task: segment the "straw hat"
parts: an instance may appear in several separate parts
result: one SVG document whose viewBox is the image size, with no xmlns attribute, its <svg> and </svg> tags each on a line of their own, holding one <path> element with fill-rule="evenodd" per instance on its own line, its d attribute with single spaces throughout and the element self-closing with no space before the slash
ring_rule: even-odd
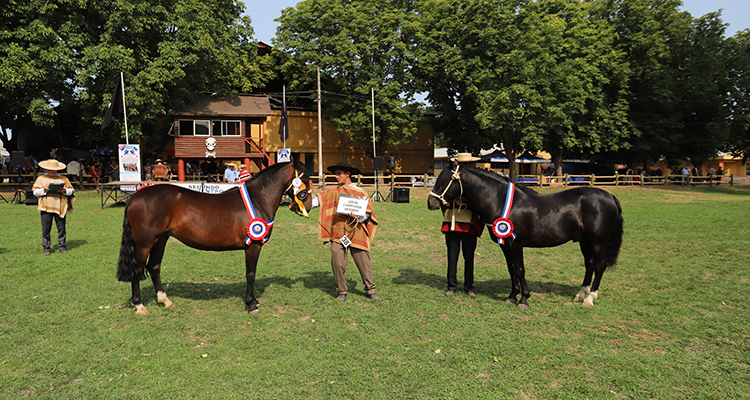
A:
<svg viewBox="0 0 750 400">
<path fill-rule="evenodd" d="M 333 173 L 337 170 L 347 171 L 350 172 L 350 175 L 358 175 L 362 173 L 359 169 L 348 163 L 342 162 L 340 162 L 335 165 L 331 166 L 330 166 L 326 169 L 330 172 Z"/>
<path fill-rule="evenodd" d="M 480 158 L 478 157 L 473 157 L 470 153 L 466 152 L 468 153 L 458 153 L 456 160 L 458 163 L 467 162 L 472 162 L 480 160 Z"/>
<path fill-rule="evenodd" d="M 59 162 L 55 159 L 49 159 L 38 163 L 40 164 L 39 165 L 39 166 L 44 169 L 49 170 L 62 170 L 66 168 L 66 164 Z"/>
</svg>

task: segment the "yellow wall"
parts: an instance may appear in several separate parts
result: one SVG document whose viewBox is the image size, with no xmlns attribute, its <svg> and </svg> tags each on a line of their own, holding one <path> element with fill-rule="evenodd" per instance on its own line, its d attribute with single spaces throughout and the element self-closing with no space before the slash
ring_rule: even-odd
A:
<svg viewBox="0 0 750 400">
<path fill-rule="evenodd" d="M 339 135 L 324 118 L 322 125 L 322 137 L 323 169 L 339 162 L 347 162 L 362 170 L 363 174 L 373 174 L 372 143 L 365 145 L 351 141 L 350 137 Z M 384 154 L 377 154 L 381 156 L 395 156 L 395 173 L 410 174 L 422 174 L 432 167 L 434 154 L 433 133 L 429 123 L 424 122 L 417 133 L 415 143 L 391 148 Z M 289 138 L 286 142 L 286 147 L 291 149 L 292 153 L 301 153 L 314 154 L 315 170 L 319 172 L 318 163 L 318 133 L 317 112 L 288 111 L 289 127 Z M 278 134 L 281 110 L 272 110 L 273 115 L 268 118 L 265 125 L 265 148 L 269 155 L 284 146 Z"/>
</svg>

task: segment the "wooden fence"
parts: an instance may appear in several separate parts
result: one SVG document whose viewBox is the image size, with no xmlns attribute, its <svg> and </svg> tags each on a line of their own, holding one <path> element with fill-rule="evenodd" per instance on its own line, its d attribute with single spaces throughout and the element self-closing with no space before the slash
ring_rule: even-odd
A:
<svg viewBox="0 0 750 400">
<path fill-rule="evenodd" d="M 601 176 L 597 175 L 566 175 L 561 176 L 527 175 L 517 175 L 517 182 L 532 186 L 643 186 L 660 185 L 664 186 L 673 185 L 717 185 L 721 183 L 734 185 L 734 175 L 716 176 L 692 176 L 674 175 L 658 176 L 624 175 Z M 429 187 L 433 185 L 436 178 L 425 174 L 419 175 L 393 174 L 379 175 L 377 177 L 377 183 L 391 187 Z M 18 189 L 25 188 L 29 183 L 33 183 L 38 175 L 39 174 L 0 174 L 0 187 L 14 187 Z M 67 176 L 75 188 L 79 190 L 92 189 L 99 187 L 102 183 L 96 183 L 90 175 L 84 174 L 77 176 L 62 174 Z M 352 178 L 359 185 L 375 185 L 376 175 L 358 175 Z M 324 185 L 336 185 L 335 175 L 326 174 L 324 178 Z M 187 177 L 191 181 L 200 181 L 202 177 L 195 175 Z M 321 186 L 318 176 L 311 177 L 314 184 Z"/>
</svg>

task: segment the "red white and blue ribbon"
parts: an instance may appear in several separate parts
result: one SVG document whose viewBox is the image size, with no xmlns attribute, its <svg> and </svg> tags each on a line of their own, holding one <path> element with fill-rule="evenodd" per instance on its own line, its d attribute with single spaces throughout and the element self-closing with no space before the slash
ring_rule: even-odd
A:
<svg viewBox="0 0 750 400">
<path fill-rule="evenodd" d="M 514 196 L 514 184 L 509 182 L 507 190 L 506 199 L 501 217 L 497 218 L 492 224 L 486 224 L 491 226 L 491 232 L 497 239 L 497 243 L 501 245 L 505 243 L 506 238 L 516 239 L 516 235 L 513 224 L 508 217 L 512 207 Z"/>
<path fill-rule="evenodd" d="M 251 220 L 246 227 L 247 235 L 244 241 L 246 245 L 250 245 L 254 241 L 260 241 L 265 244 L 269 239 L 269 232 L 275 220 L 272 220 L 267 222 L 257 216 L 248 192 L 246 186 L 244 184 L 239 187 L 242 198 Z"/>
</svg>

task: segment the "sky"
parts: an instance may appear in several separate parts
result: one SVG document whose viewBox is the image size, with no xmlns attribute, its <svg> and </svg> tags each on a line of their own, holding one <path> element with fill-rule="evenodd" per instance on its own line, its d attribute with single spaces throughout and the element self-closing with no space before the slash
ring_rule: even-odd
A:
<svg viewBox="0 0 750 400">
<path fill-rule="evenodd" d="M 750 0 L 682 0 L 683 4 L 682 10 L 687 11 L 694 17 L 702 16 L 710 12 L 722 9 L 722 20 L 730 25 L 727 29 L 727 36 L 733 36 L 736 32 L 750 27 Z M 270 45 L 272 39 L 275 35 L 278 23 L 273 20 L 280 17 L 283 9 L 296 6 L 299 0 L 245 0 L 246 12 L 252 19 L 252 25 L 255 31 L 255 39 Z"/>
</svg>

